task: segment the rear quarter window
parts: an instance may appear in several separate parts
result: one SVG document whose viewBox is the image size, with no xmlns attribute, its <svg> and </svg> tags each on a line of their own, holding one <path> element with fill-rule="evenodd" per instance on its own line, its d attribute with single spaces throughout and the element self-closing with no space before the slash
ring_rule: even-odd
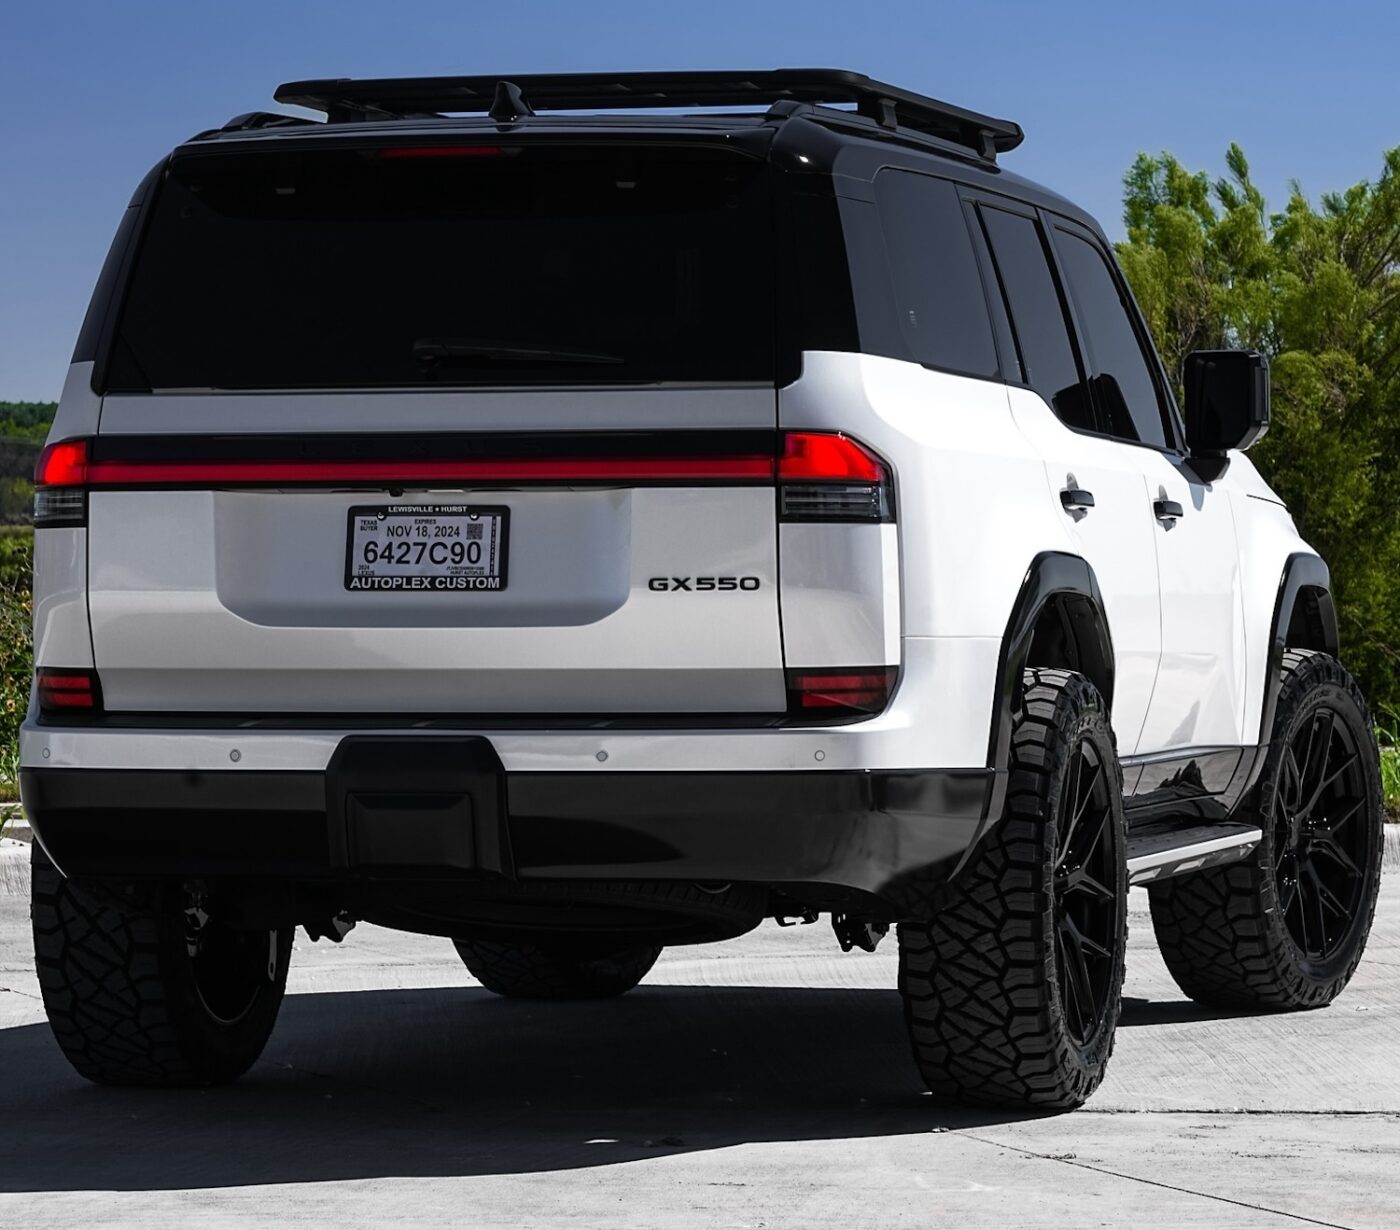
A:
<svg viewBox="0 0 1400 1230">
<path fill-rule="evenodd" d="M 889 169 L 880 172 L 875 179 L 875 192 L 899 334 L 909 358 L 927 366 L 983 377 L 994 377 L 999 370 L 990 317 L 961 198 L 952 182 L 913 172 Z"/>
</svg>

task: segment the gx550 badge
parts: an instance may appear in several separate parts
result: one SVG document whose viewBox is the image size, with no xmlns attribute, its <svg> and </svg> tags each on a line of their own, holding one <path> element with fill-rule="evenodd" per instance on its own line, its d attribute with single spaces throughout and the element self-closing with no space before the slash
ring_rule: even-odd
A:
<svg viewBox="0 0 1400 1230">
<path fill-rule="evenodd" d="M 759 578 L 754 576 L 701 576 L 697 577 L 654 577 L 649 579 L 648 588 L 655 592 L 663 592 L 754 591 L 760 588 L 761 582 Z"/>
</svg>

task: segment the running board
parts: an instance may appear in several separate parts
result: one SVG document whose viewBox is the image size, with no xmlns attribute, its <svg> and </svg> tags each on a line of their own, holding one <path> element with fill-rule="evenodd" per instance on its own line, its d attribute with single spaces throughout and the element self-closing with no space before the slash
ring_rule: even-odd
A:
<svg viewBox="0 0 1400 1230">
<path fill-rule="evenodd" d="M 1130 885 L 1139 885 L 1245 859 L 1254 852 L 1263 837 L 1260 828 L 1240 823 L 1225 822 L 1213 824 L 1169 827 L 1159 824 L 1144 826 L 1135 833 L 1130 825 L 1127 847 L 1127 868 Z"/>
</svg>

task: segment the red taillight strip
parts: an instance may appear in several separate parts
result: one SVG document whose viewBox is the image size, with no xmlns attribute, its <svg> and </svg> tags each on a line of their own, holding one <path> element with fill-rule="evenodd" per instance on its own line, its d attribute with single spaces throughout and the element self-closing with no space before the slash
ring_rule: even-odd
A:
<svg viewBox="0 0 1400 1230">
<path fill-rule="evenodd" d="M 71 439 L 46 446 L 34 473 L 36 486 L 50 488 L 182 487 L 362 484 L 386 485 L 421 482 L 472 483 L 668 483 L 707 482 L 888 483 L 889 475 L 883 463 L 861 445 L 839 433 L 791 432 L 780 437 L 777 457 L 769 453 L 621 455 L 364 458 L 306 457 L 266 455 L 256 457 L 94 456 L 90 439 Z"/>
<path fill-rule="evenodd" d="M 448 482 L 632 482 L 725 481 L 772 482 L 775 460 L 766 456 L 730 457 L 624 458 L 545 458 L 460 460 L 345 460 L 149 461 L 99 460 L 40 467 L 35 480 L 40 486 L 133 487 L 169 487 L 315 485 L 342 483 L 388 484 L 429 481 Z"/>
</svg>

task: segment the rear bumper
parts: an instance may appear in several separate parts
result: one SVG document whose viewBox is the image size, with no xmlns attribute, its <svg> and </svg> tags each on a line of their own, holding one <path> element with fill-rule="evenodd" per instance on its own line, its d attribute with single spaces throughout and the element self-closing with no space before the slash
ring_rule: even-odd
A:
<svg viewBox="0 0 1400 1230">
<path fill-rule="evenodd" d="M 296 881 L 349 881 L 405 877 L 695 880 L 837 887 L 900 901 L 902 885 L 946 878 L 986 824 L 996 775 L 986 769 L 860 771 L 561 773 L 506 772 L 484 739 L 480 758 L 463 767 L 462 740 L 412 740 L 431 759 L 380 768 L 382 740 L 350 737 L 323 772 L 28 768 L 20 771 L 23 803 L 43 847 L 66 874 L 81 877 L 223 876 Z"/>
</svg>

